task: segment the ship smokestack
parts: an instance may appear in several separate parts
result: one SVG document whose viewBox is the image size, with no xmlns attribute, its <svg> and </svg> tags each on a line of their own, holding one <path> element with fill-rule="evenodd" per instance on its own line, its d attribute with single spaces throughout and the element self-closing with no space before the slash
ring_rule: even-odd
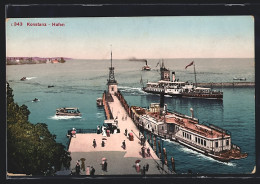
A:
<svg viewBox="0 0 260 184">
<path fill-rule="evenodd" d="M 176 81 L 175 80 L 175 72 L 172 72 L 172 82 Z"/>
<path fill-rule="evenodd" d="M 163 115 L 164 105 L 164 90 L 160 95 L 160 115 Z"/>
<path fill-rule="evenodd" d="M 190 108 L 191 113 L 191 117 L 194 118 L 194 113 L 193 108 Z"/>
</svg>

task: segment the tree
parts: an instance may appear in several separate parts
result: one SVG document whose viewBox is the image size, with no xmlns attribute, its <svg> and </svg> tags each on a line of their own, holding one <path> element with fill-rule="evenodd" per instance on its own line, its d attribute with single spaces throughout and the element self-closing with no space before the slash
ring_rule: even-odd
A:
<svg viewBox="0 0 260 184">
<path fill-rule="evenodd" d="M 70 153 L 65 150 L 65 146 L 55 141 L 56 137 L 50 133 L 46 124 L 42 123 L 33 124 L 28 121 L 28 119 L 30 112 L 26 105 L 19 106 L 14 102 L 12 90 L 7 82 L 6 88 L 7 86 L 7 168 L 8 172 L 17 173 L 21 173 L 37 175 L 53 175 L 56 171 L 60 170 L 62 164 L 67 168 L 69 168 L 71 159 Z"/>
</svg>

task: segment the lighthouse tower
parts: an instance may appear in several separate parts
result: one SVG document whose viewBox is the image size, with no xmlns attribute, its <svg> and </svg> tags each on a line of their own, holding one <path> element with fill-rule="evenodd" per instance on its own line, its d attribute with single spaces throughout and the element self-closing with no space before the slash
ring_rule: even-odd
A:
<svg viewBox="0 0 260 184">
<path fill-rule="evenodd" d="M 112 65 L 112 49 L 111 51 L 111 67 L 109 67 L 109 79 L 107 80 L 108 82 L 107 81 L 108 89 L 108 93 L 112 95 L 114 95 L 117 91 L 117 81 L 115 80 L 114 71 L 114 67 Z"/>
</svg>

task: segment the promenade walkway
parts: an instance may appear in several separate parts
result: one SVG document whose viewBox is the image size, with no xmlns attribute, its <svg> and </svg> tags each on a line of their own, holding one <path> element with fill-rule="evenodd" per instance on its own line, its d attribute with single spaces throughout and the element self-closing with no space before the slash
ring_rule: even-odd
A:
<svg viewBox="0 0 260 184">
<path fill-rule="evenodd" d="M 92 133 L 88 134 L 77 134 L 75 138 L 71 138 L 70 145 L 68 151 L 70 151 L 72 159 L 71 164 L 71 170 L 74 170 L 77 160 L 84 158 L 86 159 L 85 163 L 85 167 L 89 166 L 93 166 L 95 169 L 95 175 L 124 175 L 141 174 L 141 172 L 137 172 L 134 166 L 136 160 L 140 160 L 141 170 L 143 167 L 143 165 L 149 164 L 149 170 L 145 174 L 166 174 L 162 170 L 158 169 L 158 162 L 161 166 L 159 159 L 153 151 L 149 144 L 146 142 L 145 146 L 146 150 L 149 147 L 151 151 L 151 156 L 146 155 L 146 157 L 142 159 L 141 150 L 142 146 L 141 146 L 139 138 L 139 131 L 136 127 L 131 119 L 127 114 L 116 96 L 112 96 L 115 102 L 108 102 L 111 109 L 113 116 L 118 118 L 118 126 L 121 130 L 120 133 L 110 134 L 110 137 L 105 137 L 101 134 Z M 102 158 L 107 158 L 108 167 L 107 172 L 103 171 L 101 167 Z M 125 128 L 128 132 L 133 132 L 134 136 L 134 141 L 129 140 L 128 136 L 125 136 Z M 93 139 L 95 139 L 97 143 L 97 147 L 95 149 L 93 146 Z M 122 149 L 122 143 L 125 139 L 126 145 L 126 149 Z M 105 142 L 105 147 L 101 147 L 101 143 L 103 139 Z M 81 169 L 81 174 L 84 175 L 87 173 Z"/>
</svg>

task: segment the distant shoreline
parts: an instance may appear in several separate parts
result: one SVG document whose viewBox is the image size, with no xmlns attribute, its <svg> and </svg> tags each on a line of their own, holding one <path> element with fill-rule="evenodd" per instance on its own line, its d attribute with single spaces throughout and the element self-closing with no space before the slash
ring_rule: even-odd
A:
<svg viewBox="0 0 260 184">
<path fill-rule="evenodd" d="M 33 64 L 38 64 L 55 63 L 65 63 L 67 59 L 68 60 L 72 60 L 72 58 L 57 57 L 49 58 L 33 57 L 7 57 L 6 60 L 6 65 L 16 65 Z"/>
</svg>

